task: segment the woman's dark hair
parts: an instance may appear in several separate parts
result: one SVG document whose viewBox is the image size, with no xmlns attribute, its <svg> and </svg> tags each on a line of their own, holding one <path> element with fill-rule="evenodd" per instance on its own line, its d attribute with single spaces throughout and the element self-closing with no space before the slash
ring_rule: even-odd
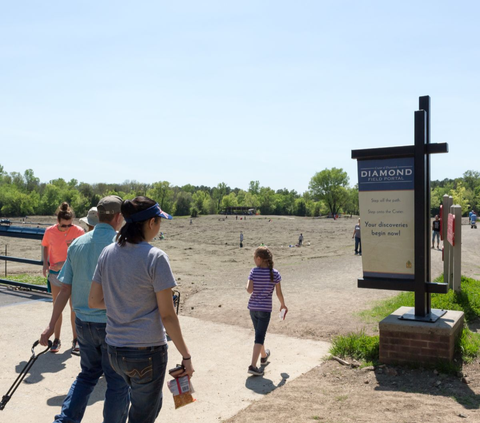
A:
<svg viewBox="0 0 480 423">
<path fill-rule="evenodd" d="M 60 222 L 61 219 L 66 220 L 70 220 L 74 218 L 75 216 L 73 209 L 71 208 L 67 202 L 63 202 L 57 209 L 55 213 L 57 216 L 57 220 Z"/>
<path fill-rule="evenodd" d="M 127 243 L 138 244 L 145 239 L 143 229 L 144 221 L 127 223 L 122 227 L 117 235 L 116 240 L 119 245 L 123 246 Z M 125 219 L 126 219 L 136 213 L 147 209 L 155 205 L 155 201 L 147 197 L 142 196 L 138 196 L 131 200 L 124 200 L 121 207 L 121 212 Z M 156 221 L 161 217 L 155 217 L 155 223 Z"/>
<path fill-rule="evenodd" d="M 270 270 L 270 278 L 271 282 L 274 282 L 274 278 L 273 267 L 274 265 L 273 256 L 271 252 L 267 247 L 262 246 L 260 247 L 259 247 L 255 250 L 254 257 L 258 257 L 267 262 L 269 270 Z"/>
</svg>

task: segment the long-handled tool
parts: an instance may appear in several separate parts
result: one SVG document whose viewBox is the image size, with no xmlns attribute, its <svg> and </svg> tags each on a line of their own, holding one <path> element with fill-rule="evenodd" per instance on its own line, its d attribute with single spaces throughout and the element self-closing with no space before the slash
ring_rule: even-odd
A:
<svg viewBox="0 0 480 423">
<path fill-rule="evenodd" d="M 18 387 L 38 357 L 46 352 L 52 347 L 52 343 L 49 339 L 47 348 L 36 355 L 34 349 L 39 343 L 38 339 L 33 345 L 31 349 L 32 353 L 32 356 L 18 376 L 17 378 L 9 390 L 2 398 L 0 405 L 0 410 L 3 410 L 8 402 L 11 398 Z"/>
</svg>

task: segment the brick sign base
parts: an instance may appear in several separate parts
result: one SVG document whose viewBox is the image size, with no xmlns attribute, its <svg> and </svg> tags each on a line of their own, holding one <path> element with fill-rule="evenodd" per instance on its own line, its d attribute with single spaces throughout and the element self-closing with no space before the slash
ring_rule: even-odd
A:
<svg viewBox="0 0 480 423">
<path fill-rule="evenodd" d="M 385 364 L 430 363 L 437 361 L 453 361 L 455 341 L 461 333 L 464 322 L 464 313 L 459 311 L 449 311 L 434 323 L 420 322 L 397 318 L 411 311 L 411 307 L 401 307 L 379 323 L 380 339 L 380 362 Z"/>
</svg>

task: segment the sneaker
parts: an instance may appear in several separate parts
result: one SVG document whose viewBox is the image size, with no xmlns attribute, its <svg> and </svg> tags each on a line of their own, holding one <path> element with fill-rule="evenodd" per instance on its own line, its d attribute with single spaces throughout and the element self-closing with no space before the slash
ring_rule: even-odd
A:
<svg viewBox="0 0 480 423">
<path fill-rule="evenodd" d="M 72 342 L 72 349 L 71 354 L 79 356 L 80 354 L 80 348 L 77 339 L 74 339 Z"/>
<path fill-rule="evenodd" d="M 263 376 L 264 374 L 263 370 L 260 369 L 256 367 L 250 365 L 248 369 L 248 373 L 257 376 Z"/>
<path fill-rule="evenodd" d="M 262 366 L 267 364 L 268 360 L 270 356 L 270 350 L 267 349 L 266 352 L 266 357 L 262 357 L 260 361 Z"/>
<path fill-rule="evenodd" d="M 57 339 L 54 339 L 52 346 L 50 350 L 51 353 L 56 353 L 60 350 L 61 344 L 61 343 L 60 339 L 56 338 Z"/>
</svg>

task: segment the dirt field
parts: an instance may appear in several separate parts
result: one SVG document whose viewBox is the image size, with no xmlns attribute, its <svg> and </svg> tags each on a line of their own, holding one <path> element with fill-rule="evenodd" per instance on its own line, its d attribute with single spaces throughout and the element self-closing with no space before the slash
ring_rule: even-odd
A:
<svg viewBox="0 0 480 423">
<path fill-rule="evenodd" d="M 165 239 L 153 242 L 168 254 L 181 291 L 181 314 L 215 322 L 250 327 L 251 323 L 246 307 L 248 296 L 244 289 L 250 268 L 254 265 L 252 255 L 256 246 L 264 243 L 272 249 L 276 267 L 282 275 L 282 285 L 289 312 L 284 322 L 274 317 L 268 331 L 294 337 L 328 341 L 333 336 L 364 328 L 369 333 L 375 333 L 377 328 L 366 324 L 356 315 L 359 311 L 370 308 L 373 302 L 395 294 L 389 291 L 357 289 L 357 279 L 362 274 L 361 257 L 355 256 L 352 236 L 355 219 L 323 219 L 276 217 L 249 217 L 245 220 L 234 217 L 209 216 L 195 219 L 176 219 L 161 224 Z M 464 369 L 464 374 L 457 377 L 446 377 L 428 371 L 386 367 L 373 370 L 357 370 L 342 366 L 335 362 L 326 362 L 294 381 L 284 385 L 232 418 L 228 422 L 270 422 L 280 419 L 286 422 L 364 422 L 377 421 L 386 422 L 455 421 L 459 420 L 480 421 L 480 364 L 476 362 Z M 480 232 L 463 225 L 462 274 L 476 278 L 480 277 L 478 261 L 480 250 Z M 40 259 L 40 242 L 0 237 L 0 251 L 4 252 L 4 244 L 8 243 L 8 255 Z M 39 267 L 8 263 L 8 273 L 42 273 Z M 440 251 L 432 250 L 432 277 L 438 276 L 443 270 Z M 297 243 L 300 233 L 304 234 L 304 248 L 288 247 Z M 28 221 L 54 223 L 54 218 L 32 218 Z M 244 235 L 244 248 L 239 247 L 240 230 Z"/>
</svg>

